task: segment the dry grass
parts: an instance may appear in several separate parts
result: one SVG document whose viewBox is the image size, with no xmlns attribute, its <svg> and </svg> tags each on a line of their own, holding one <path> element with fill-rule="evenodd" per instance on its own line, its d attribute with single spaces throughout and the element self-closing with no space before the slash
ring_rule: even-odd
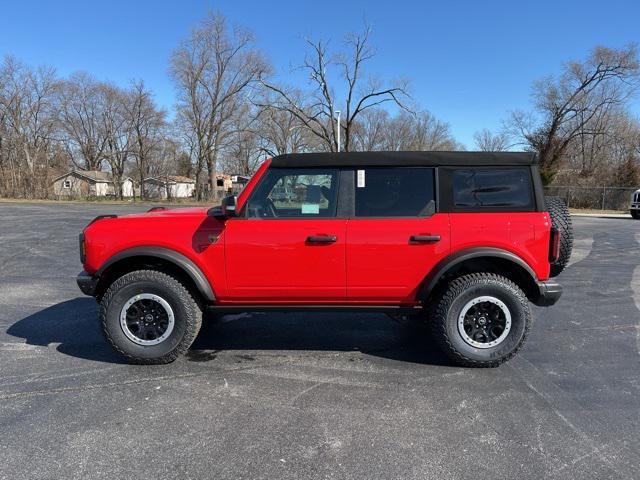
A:
<svg viewBox="0 0 640 480">
<path fill-rule="evenodd" d="M 570 213 L 581 214 L 629 214 L 628 210 L 612 210 L 604 209 L 606 210 L 598 209 L 580 209 L 570 208 Z"/>
<path fill-rule="evenodd" d="M 94 205 L 98 204 L 111 205 L 140 205 L 163 206 L 214 206 L 219 204 L 219 202 L 211 201 L 204 201 L 200 202 L 193 200 L 173 200 L 175 201 L 159 200 L 156 201 L 152 200 L 125 200 L 103 199 L 52 200 L 48 199 L 28 199 L 6 198 L 0 197 L 0 203 L 42 204 L 90 204 Z"/>
</svg>

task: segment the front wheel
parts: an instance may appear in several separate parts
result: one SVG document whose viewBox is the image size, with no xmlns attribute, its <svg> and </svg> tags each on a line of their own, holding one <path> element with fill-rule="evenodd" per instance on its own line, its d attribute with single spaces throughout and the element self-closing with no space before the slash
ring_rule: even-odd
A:
<svg viewBox="0 0 640 480">
<path fill-rule="evenodd" d="M 104 335 L 113 348 L 130 362 L 140 364 L 163 364 L 172 362 L 189 348 L 198 334 L 201 324 L 202 313 L 198 305 L 184 285 L 171 276 L 161 272 L 150 270 L 139 270 L 124 275 L 112 283 L 101 299 L 100 317 Z"/>
<path fill-rule="evenodd" d="M 640 211 L 638 210 L 630 210 L 630 213 L 633 219 L 640 219 Z"/>
<path fill-rule="evenodd" d="M 457 278 L 435 299 L 435 303 L 429 323 L 432 331 L 442 350 L 455 362 L 460 365 L 474 367 L 495 367 L 511 358 L 523 345 L 531 324 L 531 313 L 528 301 L 521 289 L 510 280 L 498 275 L 487 273 L 474 273 Z"/>
</svg>

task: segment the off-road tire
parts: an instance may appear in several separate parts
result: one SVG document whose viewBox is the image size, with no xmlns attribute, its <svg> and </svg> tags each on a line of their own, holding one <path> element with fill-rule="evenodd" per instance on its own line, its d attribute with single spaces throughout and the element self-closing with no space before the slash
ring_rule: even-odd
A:
<svg viewBox="0 0 640 480">
<path fill-rule="evenodd" d="M 128 362 L 136 364 L 164 364 L 172 362 L 180 355 L 186 352 L 196 338 L 202 324 L 202 311 L 186 287 L 178 280 L 167 274 L 152 270 L 139 270 L 121 276 L 111 284 L 102 297 L 100 305 L 100 321 L 105 338 L 119 354 L 126 358 Z M 160 343 L 155 345 L 140 345 L 135 343 L 126 336 L 120 324 L 120 313 L 126 302 L 135 294 L 151 293 L 163 298 L 172 308 L 174 315 L 174 327 L 170 335 Z"/>
<path fill-rule="evenodd" d="M 436 296 L 428 323 L 433 338 L 445 354 L 458 365 L 470 367 L 496 367 L 513 357 L 523 345 L 528 334 L 532 320 L 529 303 L 524 293 L 515 283 L 504 277 L 489 273 L 473 273 L 452 280 L 447 287 L 443 289 Z M 476 348 L 465 341 L 458 329 L 458 318 L 465 304 L 471 300 L 483 296 L 492 296 L 503 302 L 508 308 L 511 315 L 511 328 L 503 342 L 488 348 Z"/>
<path fill-rule="evenodd" d="M 560 274 L 567 266 L 572 253 L 573 241 L 573 231 L 571 217 L 566 204 L 562 198 L 554 196 L 546 196 L 545 199 L 546 208 L 550 215 L 552 226 L 557 229 L 560 235 L 560 242 L 559 257 L 557 261 L 551 265 L 550 277 L 554 277 Z"/>
</svg>

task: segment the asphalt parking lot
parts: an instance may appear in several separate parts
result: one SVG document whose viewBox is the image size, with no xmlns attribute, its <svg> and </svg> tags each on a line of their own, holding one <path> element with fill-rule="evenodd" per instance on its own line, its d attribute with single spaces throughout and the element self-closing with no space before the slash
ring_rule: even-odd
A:
<svg viewBox="0 0 640 480">
<path fill-rule="evenodd" d="M 96 214 L 140 211 L 142 206 L 18 204 L 0 203 L 0 477 L 4 479 L 197 479 L 201 478 L 266 479 L 338 478 L 361 479 L 640 478 L 640 222 L 624 219 L 574 218 L 576 247 L 572 265 L 560 277 L 566 292 L 556 307 L 535 310 L 536 323 L 522 354 L 498 369 L 464 369 L 450 365 L 430 343 L 423 327 L 413 322 L 398 322 L 379 314 L 234 314 L 205 325 L 190 354 L 171 365 L 154 367 L 124 365 L 103 340 L 97 324 L 97 308 L 93 299 L 82 296 L 74 282 L 78 270 L 77 233 Z"/>
</svg>

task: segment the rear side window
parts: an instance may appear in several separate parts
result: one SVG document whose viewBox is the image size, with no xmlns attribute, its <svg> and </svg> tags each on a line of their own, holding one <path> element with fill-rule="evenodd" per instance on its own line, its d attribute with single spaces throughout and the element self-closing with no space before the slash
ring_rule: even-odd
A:
<svg viewBox="0 0 640 480">
<path fill-rule="evenodd" d="M 433 168 L 415 167 L 373 168 L 356 169 L 355 182 L 355 217 L 409 217 L 426 216 L 435 212 L 434 180 L 434 172 Z"/>
<path fill-rule="evenodd" d="M 526 168 L 479 168 L 477 169 L 459 169 L 453 171 L 453 187 L 454 205 L 456 209 L 509 208 L 517 210 L 533 210 L 533 193 L 530 170 Z"/>
</svg>

